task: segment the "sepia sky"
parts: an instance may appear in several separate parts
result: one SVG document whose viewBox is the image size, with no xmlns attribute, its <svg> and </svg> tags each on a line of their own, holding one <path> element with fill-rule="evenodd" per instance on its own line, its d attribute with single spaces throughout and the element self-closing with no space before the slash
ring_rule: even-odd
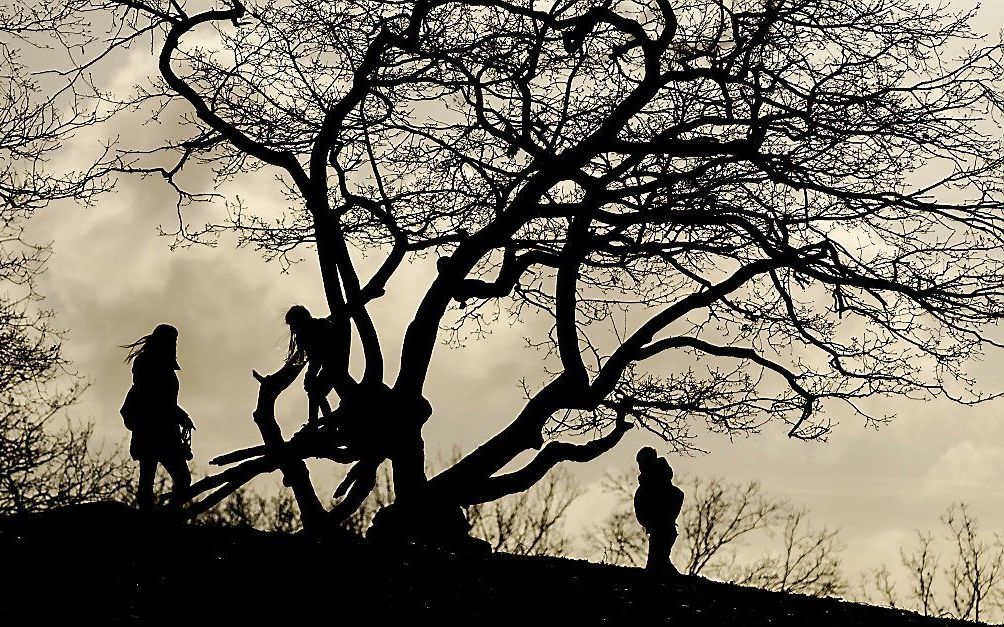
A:
<svg viewBox="0 0 1004 627">
<path fill-rule="evenodd" d="M 92 384 L 72 415 L 93 421 L 108 447 L 126 442 L 118 410 L 130 382 L 120 346 L 149 332 L 157 323 L 168 322 L 180 328 L 181 403 L 199 426 L 194 438 L 195 462 L 204 470 L 208 459 L 225 451 L 259 443 L 251 418 L 257 387 L 250 374 L 252 368 L 269 371 L 281 364 L 287 339 L 281 316 L 291 303 L 303 303 L 316 312 L 324 311 L 318 272 L 309 251 L 284 274 L 279 263 L 264 263 L 256 251 L 237 248 L 225 238 L 217 246 L 170 250 L 171 238 L 157 237 L 158 227 L 174 228 L 174 197 L 163 182 L 121 178 L 117 192 L 104 197 L 91 209 L 59 204 L 38 213 L 29 227 L 28 238 L 53 244 L 54 253 L 40 286 L 66 335 L 64 353 Z M 986 528 L 1004 531 L 1004 401 L 964 408 L 947 402 L 903 402 L 882 407 L 900 414 L 894 422 L 875 431 L 850 418 L 842 421 L 826 444 L 788 440 L 784 425 L 769 425 L 761 435 L 734 440 L 707 436 L 699 442 L 710 454 L 670 460 L 679 473 L 722 477 L 733 481 L 760 480 L 767 492 L 808 507 L 814 521 L 841 529 L 848 573 L 898 561 L 899 547 L 918 529 L 935 529 L 939 514 L 954 501 L 967 501 Z M 447 455 L 454 446 L 468 451 L 509 421 L 522 400 L 519 377 L 539 374 L 541 354 L 521 348 L 528 330 L 503 324 L 484 340 L 472 340 L 464 350 L 438 347 L 426 392 L 436 411 L 425 432 L 429 456 Z M 583 529 L 606 514 L 611 504 L 598 487 L 605 472 L 630 469 L 636 449 L 643 444 L 661 445 L 652 435 L 633 432 L 612 452 L 591 463 L 572 467 L 587 491 L 572 509 L 573 528 Z M 388 291 L 399 296 L 379 301 L 376 314 L 389 359 L 395 360 L 402 332 L 435 267 L 417 263 L 405 269 Z M 976 368 L 986 391 L 1004 390 L 1004 355 L 998 354 Z M 294 386 L 279 410 L 288 436 L 304 414 L 306 401 Z M 238 193 L 252 202 L 268 196 L 273 179 L 266 171 L 243 183 Z M 1004 27 L 1004 5 L 989 2 L 976 26 L 990 33 Z M 122 59 L 120 82 L 128 84 L 144 72 L 142 45 L 133 59 Z M 312 472 L 319 487 L 331 491 L 335 468 L 317 465 Z M 79 151 L 95 145 L 100 135 L 78 137 Z M 154 137 L 164 131 L 155 127 L 136 130 Z M 197 208 L 211 218 L 220 207 Z"/>
</svg>

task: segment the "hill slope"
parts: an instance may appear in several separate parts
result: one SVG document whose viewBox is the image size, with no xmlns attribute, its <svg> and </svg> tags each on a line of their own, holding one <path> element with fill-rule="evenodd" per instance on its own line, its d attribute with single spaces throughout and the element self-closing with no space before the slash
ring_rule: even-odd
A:
<svg viewBox="0 0 1004 627">
<path fill-rule="evenodd" d="M 651 578 L 640 570 L 558 558 L 522 558 L 504 555 L 476 558 L 414 550 L 393 550 L 356 542 L 319 542 L 307 538 L 242 530 L 145 525 L 137 513 L 114 504 L 102 504 L 0 523 L 0 619 L 33 619 L 42 625 L 66 618 L 102 625 L 219 624 L 259 623 L 270 620 L 360 624 L 360 619 L 379 625 L 421 618 L 436 624 L 539 624 L 552 621 L 563 624 L 658 625 L 664 624 L 849 626 L 854 625 L 961 625 L 966 623 L 927 618 L 908 612 L 722 584 L 695 577 Z"/>
</svg>

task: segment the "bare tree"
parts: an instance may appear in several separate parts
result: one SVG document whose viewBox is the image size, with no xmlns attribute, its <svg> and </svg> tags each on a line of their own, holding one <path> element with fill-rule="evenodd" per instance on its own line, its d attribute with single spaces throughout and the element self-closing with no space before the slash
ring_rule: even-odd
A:
<svg viewBox="0 0 1004 627">
<path fill-rule="evenodd" d="M 690 506 L 685 500 L 685 508 L 681 513 L 680 532 L 687 540 L 687 558 L 685 571 L 689 574 L 697 574 L 706 569 L 723 550 L 738 542 L 749 534 L 772 526 L 778 519 L 784 504 L 780 501 L 771 500 L 764 495 L 758 482 L 750 482 L 744 485 L 724 483 L 715 477 L 707 481 L 696 476 L 689 484 Z"/>
<path fill-rule="evenodd" d="M 1004 544 L 999 536 L 989 539 L 982 536 L 978 522 L 970 513 L 965 504 L 957 504 L 950 507 L 941 520 L 947 526 L 954 548 L 951 559 L 945 570 L 954 616 L 961 619 L 979 621 L 987 615 L 987 601 L 993 599 L 993 595 L 999 594 L 1004 564 Z"/>
<path fill-rule="evenodd" d="M 586 538 L 586 547 L 591 553 L 600 557 L 604 562 L 623 565 L 640 566 L 645 564 L 648 541 L 644 530 L 637 521 L 633 506 L 633 497 L 638 485 L 637 478 L 632 471 L 613 474 L 606 474 L 601 485 L 603 492 L 615 498 L 615 506 L 604 521 L 590 530 Z M 688 507 L 688 502 L 685 498 L 684 507 Z"/>
<path fill-rule="evenodd" d="M 879 567 L 860 574 L 854 593 L 858 601 L 870 604 L 878 604 L 894 608 L 899 607 L 899 600 L 892 573 L 883 565 Z"/>
<path fill-rule="evenodd" d="M 9 400 L 14 404 L 0 408 L 0 514 L 30 513 L 87 502 L 128 499 L 133 485 L 132 465 L 117 449 L 105 450 L 94 446 L 91 425 L 67 422 L 61 427 L 54 427 L 51 423 L 61 408 L 36 402 L 25 404 L 20 392 L 12 392 L 12 396 L 0 395 L 0 405 Z"/>
<path fill-rule="evenodd" d="M 926 534 L 917 533 L 917 546 L 912 552 L 901 548 L 901 561 L 903 565 L 910 573 L 910 581 L 911 585 L 910 594 L 916 607 L 926 616 L 933 615 L 940 615 L 944 612 L 937 603 L 934 594 L 934 582 L 937 571 L 939 559 L 933 547 L 934 539 L 930 533 Z M 887 576 L 886 581 L 886 589 L 890 589 Z M 892 598 L 892 592 L 887 592 L 887 598 Z"/>
<path fill-rule="evenodd" d="M 938 544 L 935 534 L 918 532 L 915 545 L 901 548 L 901 562 L 905 576 L 898 580 L 909 584 L 909 591 L 903 604 L 927 615 L 946 616 L 964 620 L 985 621 L 1002 608 L 1004 553 L 1004 543 L 998 534 L 988 535 L 981 530 L 979 523 L 966 504 L 960 503 L 949 507 L 941 517 L 944 528 L 943 544 Z M 884 565 L 878 572 L 886 573 L 882 583 L 885 590 L 879 597 L 879 601 L 893 606 L 898 597 L 894 580 Z M 866 600 L 872 600 L 871 585 L 859 594 Z"/>
<path fill-rule="evenodd" d="M 359 346 L 362 358 L 331 364 L 342 432 L 314 426 L 286 440 L 274 420 L 274 401 L 300 372 L 292 366 L 264 378 L 255 417 L 265 444 L 220 457 L 234 466 L 197 486 L 208 494 L 190 513 L 206 509 L 259 474 L 279 470 L 294 492 L 306 527 L 317 530 L 337 524 L 364 503 L 382 460 L 392 462 L 395 497 L 382 519 L 401 534 L 420 537 L 458 509 L 526 491 L 562 462 L 588 462 L 614 447 L 633 422 L 680 449 L 689 449 L 698 423 L 720 433 L 752 433 L 779 422 L 793 439 L 824 439 L 838 410 L 855 412 L 870 424 L 887 418 L 869 414 L 862 398 L 943 396 L 965 404 L 984 400 L 966 373 L 965 361 L 998 344 L 983 334 L 1004 312 L 1004 262 L 1001 258 L 1001 47 L 972 31 L 973 15 L 911 0 L 572 0 L 541 5 L 522 0 L 301 1 L 59 0 L 42 4 L 57 19 L 44 31 L 5 30 L 37 45 L 50 44 L 61 77 L 81 94 L 120 49 L 153 49 L 159 75 L 126 95 L 94 90 L 102 112 L 139 111 L 181 125 L 153 146 L 121 144 L 96 169 L 156 178 L 178 193 L 179 242 L 207 241 L 228 228 L 273 258 L 308 245 L 316 250 L 325 295 L 341 346 Z M 543 318 L 551 331 L 529 342 L 546 353 L 523 407 L 478 448 L 432 478 L 425 471 L 422 426 L 437 414 L 423 392 L 439 337 L 461 344 L 508 315 Z M 424 290 L 399 348 L 399 374 L 388 378 L 385 345 L 371 312 L 374 302 L 404 288 L 393 280 L 403 263 L 434 256 L 438 272 Z M 264 216 L 231 195 L 228 217 L 201 229 L 186 221 L 186 206 L 259 169 L 275 173 L 290 210 Z M 320 504 L 302 460 L 308 456 L 354 464 L 345 500 L 329 512 Z M 37 0 L 15 0 L 12 15 L 36 16 Z M 359 252 L 378 253 L 379 266 L 363 272 Z M 202 177 L 184 177 L 192 170 L 208 174 L 212 188 L 187 189 Z M 523 467 L 504 470 L 527 450 L 537 452 Z"/>
<path fill-rule="evenodd" d="M 645 565 L 648 541 L 643 529 L 639 525 L 634 512 L 624 508 L 617 508 L 602 523 L 591 530 L 587 538 L 587 547 L 605 563 L 626 565 L 639 567 Z"/>
<path fill-rule="evenodd" d="M 843 547 L 838 538 L 838 531 L 810 525 L 805 509 L 784 508 L 778 529 L 773 529 L 780 541 L 780 549 L 746 565 L 727 564 L 716 569 L 719 577 L 743 585 L 749 585 L 780 592 L 793 592 L 823 597 L 835 595 L 844 591 L 847 586 L 840 568 L 839 554 Z"/>
<path fill-rule="evenodd" d="M 97 116 L 66 105 L 65 99 L 42 98 L 36 85 L 26 77 L 15 51 L 0 38 L 0 514 L 34 512 L 66 505 L 123 497 L 131 484 L 131 467 L 117 450 L 103 450 L 94 446 L 92 424 L 68 419 L 66 410 L 84 389 L 83 381 L 68 371 L 60 349 L 61 334 L 52 326 L 53 312 L 44 309 L 35 285 L 48 257 L 49 249 L 23 240 L 23 223 L 46 201 L 69 198 L 87 201 L 100 188 L 91 172 L 54 174 L 47 170 L 47 162 L 58 147 L 58 140 L 84 124 L 96 122 Z M 25 14 L 6 14 L 0 11 L 0 30 L 25 34 L 53 24 Z"/>
<path fill-rule="evenodd" d="M 261 530 L 286 533 L 293 533 L 301 528 L 294 499 L 288 492 L 283 491 L 271 496 L 265 496 L 244 487 L 235 492 L 226 500 L 197 518 L 196 522 L 201 525 L 219 527 L 253 528 Z"/>
<path fill-rule="evenodd" d="M 68 371 L 60 350 L 60 334 L 51 327 L 52 313 L 39 308 L 40 298 L 35 288 L 35 278 L 42 271 L 47 250 L 21 241 L 18 222 L 0 222 L 0 514 L 32 512 L 90 501 L 121 498 L 129 491 L 132 479 L 132 466 L 117 449 L 104 450 L 94 445 L 92 424 L 68 419 L 67 410 L 85 387 L 80 379 Z"/>
</svg>

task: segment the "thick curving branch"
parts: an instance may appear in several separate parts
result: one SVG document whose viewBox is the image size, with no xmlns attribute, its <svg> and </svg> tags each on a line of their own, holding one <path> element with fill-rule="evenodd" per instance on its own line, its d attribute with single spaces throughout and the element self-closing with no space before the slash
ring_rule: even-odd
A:
<svg viewBox="0 0 1004 627">
<path fill-rule="evenodd" d="M 216 21 L 236 21 L 244 17 L 246 10 L 239 0 L 234 0 L 232 8 L 222 10 L 211 10 L 186 18 L 171 20 L 171 25 L 160 53 L 158 68 L 168 85 L 188 101 L 193 107 L 198 117 L 238 149 L 268 164 L 280 167 L 289 173 L 298 187 L 303 191 L 309 190 L 309 179 L 295 155 L 291 152 L 276 150 L 253 139 L 232 123 L 222 118 L 214 112 L 207 101 L 196 90 L 177 74 L 172 66 L 172 56 L 179 46 L 181 37 L 200 25 Z"/>
<path fill-rule="evenodd" d="M 480 446 L 462 460 L 433 479 L 436 488 L 451 492 L 463 493 L 472 485 L 477 485 L 502 468 L 523 451 L 543 446 L 542 430 L 550 416 L 563 409 L 594 410 L 611 394 L 624 371 L 639 358 L 639 351 L 652 342 L 654 335 L 690 312 L 718 301 L 743 286 L 750 280 L 771 270 L 824 254 L 817 245 L 799 251 L 801 255 L 791 255 L 754 261 L 736 271 L 728 278 L 702 291 L 693 293 L 661 311 L 639 327 L 609 358 L 591 384 L 583 390 L 574 381 L 559 375 L 534 396 L 509 426 Z"/>
<path fill-rule="evenodd" d="M 625 433 L 633 428 L 633 424 L 628 422 L 621 415 L 611 432 L 599 438 L 584 444 L 576 444 L 565 442 L 550 442 L 524 467 L 514 472 L 489 478 L 473 487 L 461 496 L 461 504 L 468 505 L 496 500 L 507 495 L 525 491 L 529 489 L 543 478 L 556 465 L 563 462 L 576 462 L 581 463 L 591 461 L 610 450 L 620 441 Z"/>
<path fill-rule="evenodd" d="M 559 262 L 556 256 L 543 252 L 533 251 L 518 255 L 510 249 L 507 249 L 495 280 L 490 282 L 485 280 L 468 278 L 461 281 L 456 290 L 454 296 L 455 300 L 462 302 L 472 299 L 482 299 L 501 298 L 511 294 L 519 282 L 520 278 L 534 265 L 557 267 Z"/>
</svg>

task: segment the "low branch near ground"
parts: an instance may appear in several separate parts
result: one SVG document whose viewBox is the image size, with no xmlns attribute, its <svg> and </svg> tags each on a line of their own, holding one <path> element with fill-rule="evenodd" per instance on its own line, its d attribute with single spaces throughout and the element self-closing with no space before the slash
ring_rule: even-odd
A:
<svg viewBox="0 0 1004 627">
<path fill-rule="evenodd" d="M 334 498 L 343 498 L 326 514 L 326 523 L 331 526 L 344 526 L 347 520 L 361 508 L 376 486 L 378 477 L 378 472 L 382 459 L 365 459 L 359 461 L 351 468 L 334 494 Z"/>
<path fill-rule="evenodd" d="M 215 487 L 214 493 L 185 509 L 187 517 L 195 517 L 209 510 L 256 476 L 279 469 L 283 476 L 283 483 L 292 489 L 306 529 L 316 529 L 322 522 L 325 511 L 312 485 L 306 465 L 302 459 L 283 437 L 275 416 L 275 403 L 279 395 L 289 387 L 305 366 L 300 363 L 287 363 L 275 373 L 263 376 L 254 370 L 253 375 L 260 385 L 257 404 L 253 416 L 264 442 L 263 447 L 256 447 L 221 456 L 224 461 L 234 461 L 251 457 L 251 453 L 261 456 L 246 461 L 235 467 L 195 482 L 189 492 L 189 499 Z M 213 461 L 219 463 L 220 457 Z"/>
<path fill-rule="evenodd" d="M 236 491 L 259 475 L 275 471 L 280 467 L 276 459 L 258 458 L 246 462 L 217 474 L 205 477 L 194 483 L 190 488 L 186 496 L 193 501 L 184 508 L 184 517 L 189 518 L 194 518 L 211 509 L 232 493 Z M 194 498 L 211 491 L 209 495 L 196 501 Z"/>
</svg>

